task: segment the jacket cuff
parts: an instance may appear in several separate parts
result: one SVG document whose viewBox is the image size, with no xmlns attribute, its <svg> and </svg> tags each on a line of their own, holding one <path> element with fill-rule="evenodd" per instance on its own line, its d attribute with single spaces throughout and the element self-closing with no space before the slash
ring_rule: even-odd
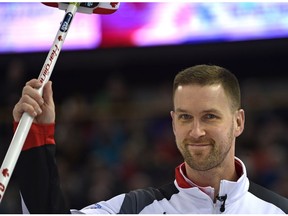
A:
<svg viewBox="0 0 288 216">
<path fill-rule="evenodd" d="M 40 124 L 32 123 L 30 130 L 28 133 L 26 140 L 23 146 L 22 151 L 24 151 L 33 148 L 43 146 L 49 144 L 53 144 L 55 145 L 54 133 L 55 129 L 55 123 L 47 124 Z M 13 124 L 14 132 L 15 132 L 19 123 L 18 122 L 14 122 Z"/>
</svg>

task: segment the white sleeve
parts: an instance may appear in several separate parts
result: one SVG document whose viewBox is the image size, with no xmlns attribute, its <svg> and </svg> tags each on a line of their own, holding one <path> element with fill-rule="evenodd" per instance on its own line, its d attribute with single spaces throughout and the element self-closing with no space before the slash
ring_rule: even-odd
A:
<svg viewBox="0 0 288 216">
<path fill-rule="evenodd" d="M 22 214 L 30 214 L 30 213 L 26 205 L 22 196 L 21 192 L 20 191 L 21 202 L 22 210 Z"/>
<path fill-rule="evenodd" d="M 125 198 L 125 194 L 121 194 L 119 195 L 114 197 L 106 201 L 102 201 L 88 206 L 80 210 L 76 210 L 72 209 L 70 210 L 72 214 L 115 214 L 119 213 L 120 210 L 124 199 Z"/>
</svg>

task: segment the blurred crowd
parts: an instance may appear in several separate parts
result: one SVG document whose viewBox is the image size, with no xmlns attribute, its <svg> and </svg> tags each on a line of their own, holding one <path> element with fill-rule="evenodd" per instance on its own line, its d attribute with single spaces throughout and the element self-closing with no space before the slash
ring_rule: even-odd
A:
<svg viewBox="0 0 288 216">
<path fill-rule="evenodd" d="M 176 147 L 169 113 L 172 108 L 172 83 L 160 83 L 156 86 L 146 85 L 131 88 L 123 76 L 110 76 L 102 90 L 89 95 L 74 93 L 68 97 L 56 103 L 56 134 L 57 150 L 56 155 L 63 191 L 71 208 L 81 208 L 98 201 L 108 199 L 115 195 L 129 191 L 133 189 L 153 186 L 157 187 L 174 179 L 174 168 L 182 162 L 182 158 Z M 241 84 L 243 99 L 243 106 L 246 111 L 246 127 L 236 144 L 236 155 L 243 160 L 247 167 L 249 177 L 256 182 L 288 198 L 288 174 L 287 170 L 288 158 L 288 99 L 288 91 L 287 80 L 241 79 Z M 14 105 L 20 97 L 22 87 L 27 80 L 23 80 L 24 65 L 16 60 L 12 62 L 6 73 L 6 80 L 2 79 L 0 118 L 1 161 L 5 154 L 3 146 L 8 146 L 13 135 L 12 126 L 12 110 Z M 15 213 L 17 198 L 17 186 L 16 181 L 12 179 L 5 200 L 0 207 L 0 212 L 7 213 Z"/>
</svg>

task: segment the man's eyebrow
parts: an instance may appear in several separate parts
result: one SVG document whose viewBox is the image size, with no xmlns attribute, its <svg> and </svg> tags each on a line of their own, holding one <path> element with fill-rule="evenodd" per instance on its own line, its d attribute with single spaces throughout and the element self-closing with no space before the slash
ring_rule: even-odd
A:
<svg viewBox="0 0 288 216">
<path fill-rule="evenodd" d="M 212 109 L 203 110 L 202 113 L 214 113 L 221 114 L 219 110 L 214 108 L 210 108 Z M 190 112 L 186 110 L 181 108 L 177 108 L 175 111 L 175 112 L 182 113 L 187 113 Z"/>
<path fill-rule="evenodd" d="M 175 112 L 186 113 L 189 111 L 179 108 L 178 107 L 175 111 Z"/>
<path fill-rule="evenodd" d="M 202 111 L 202 113 L 214 113 L 221 114 L 221 113 L 218 109 L 212 108 L 207 110 Z"/>
</svg>

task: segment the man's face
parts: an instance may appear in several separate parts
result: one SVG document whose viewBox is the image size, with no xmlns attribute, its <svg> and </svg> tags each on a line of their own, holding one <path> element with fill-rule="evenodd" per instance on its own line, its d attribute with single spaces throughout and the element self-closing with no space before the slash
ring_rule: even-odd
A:
<svg viewBox="0 0 288 216">
<path fill-rule="evenodd" d="M 225 93 L 221 85 L 199 86 L 201 85 L 186 85 L 184 86 L 179 86 L 176 91 L 174 97 L 174 111 L 171 112 L 173 128 L 177 146 L 187 164 L 194 170 L 203 171 L 209 170 L 215 167 L 223 165 L 223 161 L 234 160 L 235 138 L 242 133 L 244 126 L 244 110 L 231 111 L 231 101 Z"/>
</svg>

